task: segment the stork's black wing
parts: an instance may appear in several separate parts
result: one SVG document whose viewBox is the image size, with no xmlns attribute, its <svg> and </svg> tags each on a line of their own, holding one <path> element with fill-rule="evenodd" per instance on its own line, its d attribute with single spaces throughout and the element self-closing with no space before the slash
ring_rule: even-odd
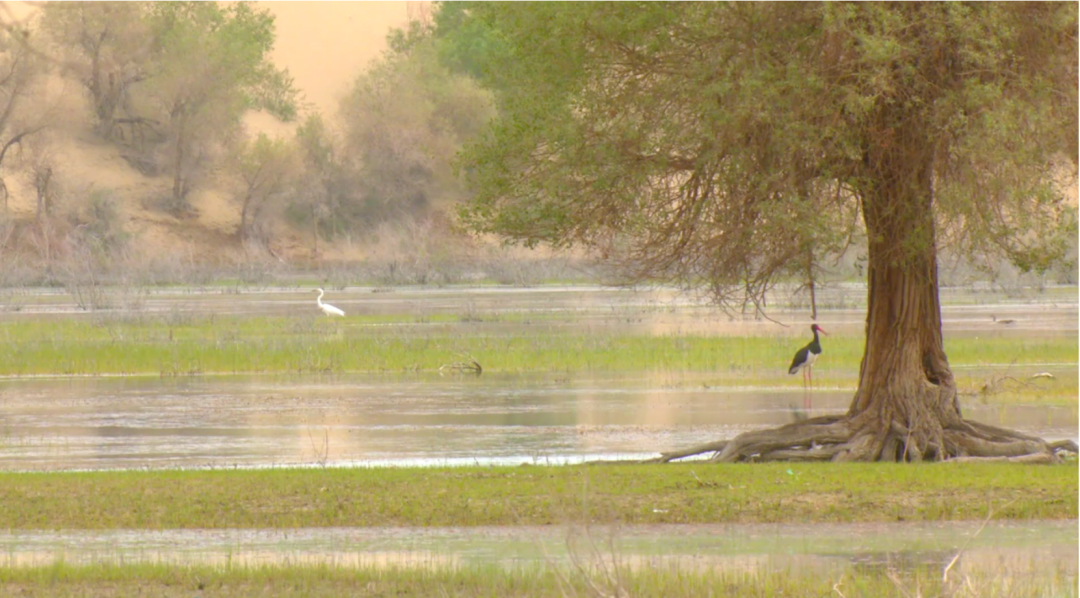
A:
<svg viewBox="0 0 1080 598">
<path fill-rule="evenodd" d="M 789 374 L 795 374 L 807 361 L 809 354 L 809 347 L 804 347 L 796 353 L 789 369 Z"/>
</svg>

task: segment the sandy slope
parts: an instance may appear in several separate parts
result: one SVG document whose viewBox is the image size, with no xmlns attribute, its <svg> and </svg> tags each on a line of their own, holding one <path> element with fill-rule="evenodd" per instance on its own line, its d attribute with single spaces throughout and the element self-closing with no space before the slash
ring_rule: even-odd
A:
<svg viewBox="0 0 1080 598">
<path fill-rule="evenodd" d="M 238 246 L 233 238 L 239 223 L 239 210 L 224 181 L 212 180 L 210 184 L 193 192 L 189 200 L 198 214 L 192 218 L 177 218 L 154 207 L 171 192 L 171 179 L 167 176 L 147 177 L 131 166 L 123 157 L 122 148 L 97 140 L 88 130 L 73 132 L 53 130 L 45 154 L 54 171 L 53 182 L 58 193 L 53 214 L 65 219 L 84 221 L 89 198 L 95 193 L 105 195 L 115 202 L 125 230 L 133 235 L 140 253 L 147 257 L 179 252 L 200 261 L 221 257 Z M 4 177 L 10 191 L 9 214 L 13 219 L 29 219 L 35 217 L 36 197 L 28 169 L 34 158 L 30 155 L 14 160 L 4 170 Z"/>
<path fill-rule="evenodd" d="M 181 254 L 200 261 L 222 260 L 243 253 L 235 234 L 239 224 L 240 207 L 233 198 L 235 183 L 213 176 L 188 197 L 197 214 L 192 218 L 179 219 L 153 207 L 170 192 L 171 182 L 167 176 L 147 177 L 128 164 L 117 147 L 99 141 L 86 128 L 86 109 L 77 86 L 68 86 L 58 110 L 62 123 L 50 134 L 49 157 L 54 164 L 54 181 L 60 191 L 54 214 L 73 218 L 85 211 L 86 199 L 92 192 L 109 192 L 116 201 L 126 231 L 134 235 L 141 252 L 147 255 Z M 290 70 L 310 107 L 330 115 L 336 110 L 338 100 L 365 65 L 386 48 L 385 37 L 389 29 L 405 23 L 409 7 L 403 2 L 340 3 L 315 2 L 258 2 L 259 7 L 269 9 L 276 17 L 277 40 L 272 56 L 276 64 Z M 36 199 L 28 169 L 34 156 L 8 160 L 1 173 L 9 189 L 8 217 L 21 221 L 34 218 Z M 274 228 L 274 252 L 290 259 L 310 258 L 311 242 L 309 236 L 279 225 Z M 291 135 L 294 126 L 277 123 L 261 115 L 251 115 L 245 121 L 250 133 L 266 132 L 273 135 Z M 319 241 L 321 259 L 356 259 L 362 253 L 345 242 L 332 246 Z M 7 7 L 16 19 L 28 19 L 37 8 L 36 3 L 12 2 Z"/>
</svg>

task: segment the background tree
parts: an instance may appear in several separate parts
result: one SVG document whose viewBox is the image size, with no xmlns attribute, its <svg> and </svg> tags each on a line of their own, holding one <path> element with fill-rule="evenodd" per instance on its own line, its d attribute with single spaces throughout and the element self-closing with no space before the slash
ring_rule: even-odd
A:
<svg viewBox="0 0 1080 598">
<path fill-rule="evenodd" d="M 213 151 L 237 133 L 243 115 L 247 110 L 265 109 L 286 122 L 296 117 L 296 92 L 287 73 L 276 69 L 268 60 L 274 41 L 274 18 L 268 11 L 254 9 L 249 3 L 239 2 L 223 6 L 213 2 L 166 2 L 149 4 L 152 37 L 157 43 L 158 67 L 152 79 L 147 82 L 148 107 L 167 124 L 169 169 L 173 178 L 170 208 L 179 212 L 187 208 L 187 197 L 195 177 L 210 160 Z"/>
<path fill-rule="evenodd" d="M 35 96 L 48 69 L 48 65 L 39 54 L 28 47 L 21 31 L 0 27 L 0 170 L 4 167 L 13 150 L 19 150 L 28 139 L 46 128 L 51 117 L 51 109 L 43 104 L 41 96 Z M 4 198 L 6 210 L 8 190 L 0 175 L 0 193 Z"/>
<path fill-rule="evenodd" d="M 310 224 L 312 240 L 312 258 L 317 259 L 320 232 L 325 228 L 330 233 L 334 232 L 333 227 L 338 220 L 332 217 L 346 200 L 353 183 L 342 163 L 337 144 L 332 132 L 319 114 L 311 114 L 298 126 L 295 139 L 302 170 L 297 183 L 295 198 L 291 206 L 292 220 L 298 224 Z"/>
<path fill-rule="evenodd" d="M 622 265 L 627 278 L 708 286 L 717 301 L 727 301 L 733 288 L 760 302 L 770 283 L 805 265 L 806 247 L 840 242 L 862 226 L 868 239 L 868 313 L 859 387 L 845 416 L 817 418 L 668 456 L 717 451 L 719 460 L 795 458 L 847 460 L 941 459 L 962 456 L 1029 456 L 1051 460 L 1057 448 L 1038 439 L 963 419 L 942 341 L 937 266 L 938 231 L 964 231 L 971 250 L 998 252 L 1025 269 L 1043 269 L 1062 257 L 1076 233 L 1076 209 L 1065 201 L 1052 165 L 1063 153 L 1077 162 L 1077 5 L 1066 3 L 1018 4 L 614 3 L 445 4 L 437 20 L 447 56 L 495 90 L 500 118 L 483 140 L 468 149 L 463 162 L 477 196 L 461 215 L 475 229 L 529 244 L 582 245 Z"/>
<path fill-rule="evenodd" d="M 134 87 L 152 73 L 154 43 L 147 18 L 148 4 L 139 2 L 48 2 L 41 6 L 40 28 L 56 51 L 52 52 L 64 71 L 74 76 L 87 92 L 94 115 L 96 132 L 107 140 L 117 132 L 118 121 L 125 121 L 135 127 L 145 124 L 139 116 L 132 113 L 131 97 Z"/>
<path fill-rule="evenodd" d="M 469 77 L 451 72 L 440 63 L 429 25 L 423 20 L 413 20 L 406 30 L 394 30 L 388 37 L 390 49 L 357 79 L 340 107 L 344 156 L 357 181 L 353 218 L 360 226 L 373 229 L 381 222 L 405 217 L 422 218 L 432 211 L 449 210 L 452 205 L 465 197 L 464 187 L 453 173 L 452 160 L 467 139 L 476 134 L 493 116 L 490 94 L 481 88 Z"/>
<path fill-rule="evenodd" d="M 281 197 L 292 183 L 299 168 L 299 162 L 295 146 L 287 139 L 272 139 L 261 133 L 256 139 L 241 143 L 233 157 L 235 166 L 243 182 L 243 189 L 240 195 L 241 211 L 241 222 L 237 233 L 244 242 L 261 235 L 254 234 L 260 230 L 261 219 L 270 203 L 276 198 Z"/>
</svg>

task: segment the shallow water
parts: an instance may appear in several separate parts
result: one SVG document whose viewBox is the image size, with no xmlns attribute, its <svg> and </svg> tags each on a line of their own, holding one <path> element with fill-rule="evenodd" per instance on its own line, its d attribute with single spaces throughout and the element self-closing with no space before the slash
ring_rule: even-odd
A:
<svg viewBox="0 0 1080 598">
<path fill-rule="evenodd" d="M 316 528 L 281 530 L 242 529 L 226 530 L 0 532 L 0 566 L 44 565 L 61 560 L 69 564 L 155 562 L 159 563 L 256 565 L 277 564 L 329 564 L 341 566 L 395 566 L 429 567 L 495 564 L 505 566 L 566 562 L 571 556 L 589 562 L 615 558 L 624 566 L 674 566 L 682 568 L 717 568 L 740 572 L 829 572 L 887 567 L 903 571 L 925 566 L 943 569 L 961 549 L 964 553 L 951 570 L 957 574 L 988 573 L 1015 579 L 1057 577 L 1075 586 L 1078 553 L 1076 520 L 1036 522 L 961 522 L 902 524 L 769 524 L 596 526 L 589 529 L 566 527 L 394 528 Z"/>
<path fill-rule="evenodd" d="M 751 429 L 788 423 L 801 416 L 844 412 L 853 389 L 816 388 L 808 410 L 802 390 L 745 386 L 736 373 L 719 376 L 659 372 L 624 375 L 463 375 L 211 376 L 184 378 L 85 378 L 0 380 L 0 469 L 13 470 L 310 465 L 419 465 L 469 463 L 559 463 L 601 458 L 644 458 L 668 450 L 732 436 Z M 791 328 L 761 318 L 728 315 L 687 295 L 666 290 L 636 291 L 591 287 L 499 288 L 330 290 L 327 299 L 352 314 L 407 314 L 412 320 L 401 326 L 468 326 L 467 334 L 530 334 L 533 317 L 544 326 L 572 328 L 589 325 L 650 334 L 784 335 L 806 337 L 796 331 L 809 324 L 807 309 L 776 303 L 769 315 Z M 152 318 L 224 313 L 314 317 L 314 295 L 310 290 L 276 289 L 244 293 L 192 289 L 144 292 L 111 311 L 82 313 L 66 293 L 44 290 L 5 296 L 0 318 Z M 1051 289 L 1016 298 L 977 289 L 943 289 L 943 325 L 947 336 L 1077 337 L 1076 288 Z M 1054 439 L 1078 437 L 1077 406 L 985 406 L 974 402 L 964 406 L 966 416 Z M 831 332 L 857 334 L 863 330 L 864 311 L 855 307 L 866 292 L 863 286 L 839 284 L 822 291 L 820 321 Z M 1068 383 L 1076 383 L 1076 363 L 1037 366 Z M 994 369 L 962 369 L 968 375 L 1018 374 L 1005 363 Z M 435 314 L 458 315 L 460 323 L 431 323 Z"/>
<path fill-rule="evenodd" d="M 558 463 L 601 458 L 647 458 L 664 451 L 729 437 L 751 429 L 789 423 L 799 416 L 843 412 L 851 401 L 851 390 L 815 390 L 807 411 L 801 389 L 712 387 L 691 376 L 583 376 L 488 374 L 481 376 L 409 376 L 344 375 L 329 377 L 256 376 L 214 376 L 187 378 L 85 378 L 0 381 L 0 469 L 13 470 L 311 465 L 400 465 Z M 966 416 L 989 423 L 1013 427 L 1051 439 L 1078 437 L 1077 407 L 1019 405 L 991 406 L 965 405 Z"/>
</svg>

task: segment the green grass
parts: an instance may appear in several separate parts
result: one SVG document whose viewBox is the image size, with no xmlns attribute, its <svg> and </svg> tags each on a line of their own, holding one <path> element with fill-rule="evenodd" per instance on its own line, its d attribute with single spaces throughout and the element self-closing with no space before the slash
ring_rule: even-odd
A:
<svg viewBox="0 0 1080 598">
<path fill-rule="evenodd" d="M 775 385 L 799 385 L 799 378 L 786 376 L 786 365 L 803 339 L 784 336 L 725 337 L 686 335 L 657 336 L 613 332 L 604 327 L 525 325 L 506 332 L 475 324 L 416 323 L 359 317 L 342 320 L 272 317 L 197 317 L 177 326 L 158 319 L 104 322 L 81 319 L 45 320 L 11 320 L 0 322 L 0 347 L 6 358 L 0 362 L 0 376 L 67 375 L 179 375 L 223 373 L 401 372 L 432 371 L 471 355 L 488 371 L 517 372 L 665 371 L 714 373 L 719 377 L 738 377 L 741 383 L 766 380 Z M 947 339 L 946 348 L 953 366 L 1003 364 L 1077 363 L 1078 353 L 1075 338 L 967 338 Z M 822 362 L 815 370 L 822 385 L 853 386 L 864 346 L 862 336 L 830 335 Z"/>
<path fill-rule="evenodd" d="M 404 596 L 418 597 L 509 598 L 519 597 L 610 596 L 659 597 L 663 598 L 812 596 L 883 597 L 940 596 L 995 598 L 1076 597 L 1075 579 L 1064 572 L 1044 577 L 1011 578 L 1009 572 L 954 574 L 949 582 L 943 582 L 940 568 L 925 566 L 897 573 L 878 568 L 841 572 L 738 570 L 620 566 L 616 569 L 576 569 L 569 566 L 549 564 L 508 569 L 491 566 L 444 568 L 367 567 L 353 568 L 314 565 L 278 566 L 231 566 L 147 564 L 100 564 L 81 566 L 60 563 L 39 567 L 0 568 L 0 592 L 9 596 L 62 597 L 107 596 L 111 598 L 156 596 L 163 598 L 275 596 L 291 596 L 311 598 L 350 596 L 379 597 Z"/>
<path fill-rule="evenodd" d="M 941 520 L 1077 518 L 1077 473 L 1076 465 L 1035 467 L 1006 464 L 689 464 L 551 467 L 355 469 L 284 469 L 280 470 L 0 473 L 0 529 L 73 529 L 286 528 L 340 526 L 430 526 L 549 525 L 577 522 L 642 524 L 649 523 L 933 521 Z"/>
</svg>

